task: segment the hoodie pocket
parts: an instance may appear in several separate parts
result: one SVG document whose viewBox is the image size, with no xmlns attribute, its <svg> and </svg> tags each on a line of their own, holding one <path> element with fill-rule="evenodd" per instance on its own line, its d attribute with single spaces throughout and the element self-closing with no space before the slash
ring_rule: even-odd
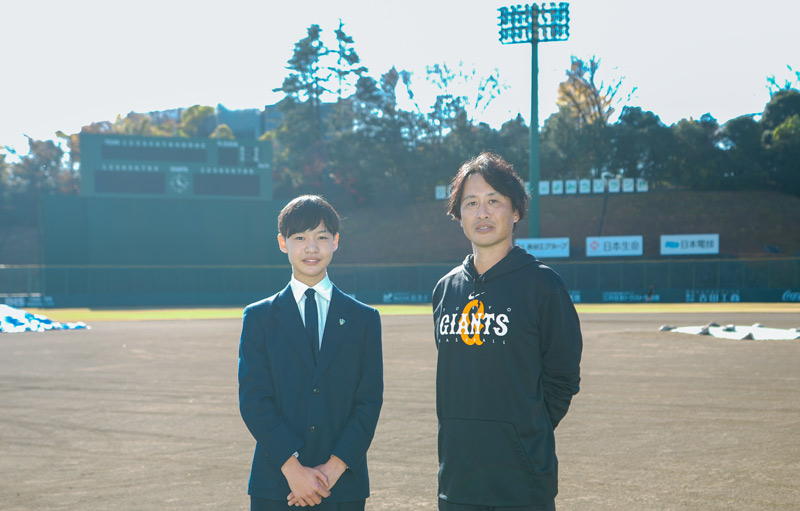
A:
<svg viewBox="0 0 800 511">
<path fill-rule="evenodd" d="M 489 506 L 523 506 L 531 503 L 533 496 L 533 472 L 514 425 L 510 423 L 467 419 L 441 419 L 439 434 L 439 497 L 450 502 Z"/>
</svg>

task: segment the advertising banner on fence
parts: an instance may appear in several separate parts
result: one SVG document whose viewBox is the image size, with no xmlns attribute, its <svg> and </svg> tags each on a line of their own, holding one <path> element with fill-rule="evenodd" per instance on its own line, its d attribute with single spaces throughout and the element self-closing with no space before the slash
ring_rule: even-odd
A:
<svg viewBox="0 0 800 511">
<path fill-rule="evenodd" d="M 800 293 L 796 291 L 785 292 L 780 289 L 698 289 L 670 288 L 651 291 L 642 289 L 620 290 L 596 289 L 570 289 L 570 295 L 574 303 L 633 303 L 640 302 L 677 303 L 714 303 L 763 302 L 800 301 Z"/>
<path fill-rule="evenodd" d="M 539 191 L 539 195 L 542 196 L 546 195 L 550 195 L 550 181 L 539 181 L 538 185 Z"/>
<path fill-rule="evenodd" d="M 782 302 L 800 302 L 800 291 L 795 291 L 791 289 L 787 289 L 782 295 Z"/>
<path fill-rule="evenodd" d="M 643 236 L 601 236 L 597 237 L 586 237 L 586 255 L 589 257 L 598 257 L 639 256 L 643 255 Z"/>
<path fill-rule="evenodd" d="M 660 255 L 687 255 L 710 254 L 719 254 L 719 234 L 688 234 L 686 235 L 661 235 L 660 240 Z"/>
<path fill-rule="evenodd" d="M 515 240 L 516 245 L 524 249 L 529 253 L 540 259 L 555 258 L 562 258 L 569 257 L 569 237 L 563 238 L 521 238 Z"/>
<path fill-rule="evenodd" d="M 635 180 L 632 178 L 624 178 L 623 181 L 623 192 L 627 193 L 631 193 L 634 192 L 635 188 Z"/>
</svg>

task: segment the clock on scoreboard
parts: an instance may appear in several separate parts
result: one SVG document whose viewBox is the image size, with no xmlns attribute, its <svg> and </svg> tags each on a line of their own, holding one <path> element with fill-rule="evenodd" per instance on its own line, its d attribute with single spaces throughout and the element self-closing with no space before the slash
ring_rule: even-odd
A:
<svg viewBox="0 0 800 511">
<path fill-rule="evenodd" d="M 139 196 L 179 198 L 202 197 L 272 199 L 272 152 L 270 143 L 248 140 L 233 140 L 88 134 L 81 133 L 81 191 L 84 196 Z"/>
</svg>

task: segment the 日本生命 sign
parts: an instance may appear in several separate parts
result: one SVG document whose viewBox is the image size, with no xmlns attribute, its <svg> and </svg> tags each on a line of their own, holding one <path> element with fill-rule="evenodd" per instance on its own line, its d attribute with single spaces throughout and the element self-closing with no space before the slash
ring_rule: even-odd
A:
<svg viewBox="0 0 800 511">
<path fill-rule="evenodd" d="M 586 237 L 586 256 L 591 257 L 633 256 L 639 256 L 643 255 L 643 236 L 600 236 L 596 237 Z"/>
<path fill-rule="evenodd" d="M 660 255 L 687 255 L 710 254 L 719 254 L 719 234 L 688 234 L 686 235 L 661 235 L 660 240 Z"/>
<path fill-rule="evenodd" d="M 529 253 L 539 258 L 560 258 L 569 257 L 569 237 L 562 238 L 523 238 L 515 240 L 516 245 L 524 249 Z"/>
</svg>

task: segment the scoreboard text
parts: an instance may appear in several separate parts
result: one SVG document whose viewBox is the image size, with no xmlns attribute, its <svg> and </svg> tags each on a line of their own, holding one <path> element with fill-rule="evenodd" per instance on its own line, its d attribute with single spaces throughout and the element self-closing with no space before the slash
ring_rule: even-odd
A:
<svg viewBox="0 0 800 511">
<path fill-rule="evenodd" d="M 113 135 L 81 134 L 81 188 L 83 196 L 122 196 L 230 198 L 247 198 L 272 200 L 272 152 L 270 143 L 254 141 Z"/>
</svg>

